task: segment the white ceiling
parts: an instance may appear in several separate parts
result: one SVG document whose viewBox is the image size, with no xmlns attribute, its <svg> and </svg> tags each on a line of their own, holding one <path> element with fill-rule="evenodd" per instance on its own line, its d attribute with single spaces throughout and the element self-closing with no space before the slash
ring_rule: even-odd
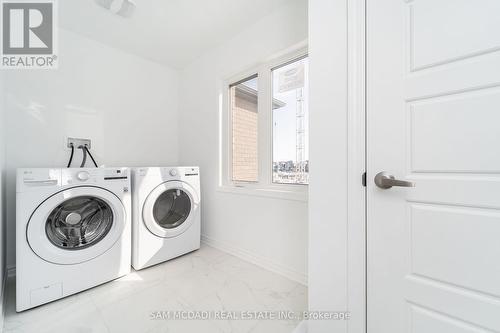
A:
<svg viewBox="0 0 500 333">
<path fill-rule="evenodd" d="M 61 27 L 83 35 L 87 37 L 154 61 L 168 65 L 175 68 L 181 68 L 209 49 L 236 35 L 250 25 L 284 4 L 295 0 L 133 0 L 137 7 L 134 14 L 131 18 L 123 18 L 97 5 L 94 0 L 66 0 L 59 2 L 59 21 Z"/>
</svg>

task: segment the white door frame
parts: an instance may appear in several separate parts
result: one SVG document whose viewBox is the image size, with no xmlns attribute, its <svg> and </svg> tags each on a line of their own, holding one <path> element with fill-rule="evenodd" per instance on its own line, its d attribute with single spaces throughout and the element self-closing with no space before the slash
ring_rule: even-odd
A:
<svg viewBox="0 0 500 333">
<path fill-rule="evenodd" d="M 362 176 L 366 170 L 365 157 L 365 0 L 309 0 L 309 47 L 311 63 L 311 116 L 310 120 L 311 148 L 311 180 L 309 190 L 309 311 L 350 311 L 350 319 L 345 321 L 318 320 L 309 322 L 309 331 L 314 332 L 335 332 L 366 333 L 366 197 L 366 191 L 362 184 Z"/>
<path fill-rule="evenodd" d="M 347 307 L 351 314 L 351 318 L 347 324 L 347 332 L 352 333 L 366 333 L 366 241 L 366 187 L 362 187 L 362 179 L 366 169 L 366 83 L 366 33 L 365 29 L 366 23 L 366 0 L 347 0 L 347 49 L 348 69 L 347 73 L 348 95 L 347 125 L 348 129 L 348 162 L 348 187 L 347 265 Z"/>
</svg>

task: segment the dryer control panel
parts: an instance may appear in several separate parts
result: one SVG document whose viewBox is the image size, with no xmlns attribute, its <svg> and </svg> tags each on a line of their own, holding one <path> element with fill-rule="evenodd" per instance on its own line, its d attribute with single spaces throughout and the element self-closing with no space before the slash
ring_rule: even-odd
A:
<svg viewBox="0 0 500 333">
<path fill-rule="evenodd" d="M 199 174 L 199 168 L 197 167 L 185 167 L 184 170 L 184 175 L 187 176 L 198 176 Z"/>
<path fill-rule="evenodd" d="M 199 168 L 197 167 L 162 167 L 161 170 L 162 176 L 165 178 L 178 178 L 180 179 L 186 176 L 198 176 L 199 174 Z"/>
<path fill-rule="evenodd" d="M 139 176 L 144 177 L 148 175 L 151 176 L 160 176 L 164 179 L 179 179 L 183 178 L 187 176 L 199 176 L 199 167 L 152 167 L 148 168 L 136 168 L 136 175 Z"/>
</svg>

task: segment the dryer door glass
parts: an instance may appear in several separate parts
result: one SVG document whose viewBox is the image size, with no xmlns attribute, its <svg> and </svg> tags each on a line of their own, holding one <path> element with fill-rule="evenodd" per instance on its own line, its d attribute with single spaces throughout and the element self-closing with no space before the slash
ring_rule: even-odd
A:
<svg viewBox="0 0 500 333">
<path fill-rule="evenodd" d="M 153 215 L 156 222 L 162 227 L 166 229 L 173 229 L 179 226 L 186 221 L 191 210 L 191 201 L 189 195 L 181 189 L 169 189 L 161 194 L 157 199 L 153 207 Z"/>
<path fill-rule="evenodd" d="M 71 250 L 77 250 L 89 247 L 99 242 L 107 235 L 111 228 L 113 223 L 113 212 L 110 206 L 104 200 L 90 196 L 80 196 L 66 200 L 60 204 L 50 213 L 45 226 L 46 233 L 51 243 L 60 248 Z"/>
</svg>

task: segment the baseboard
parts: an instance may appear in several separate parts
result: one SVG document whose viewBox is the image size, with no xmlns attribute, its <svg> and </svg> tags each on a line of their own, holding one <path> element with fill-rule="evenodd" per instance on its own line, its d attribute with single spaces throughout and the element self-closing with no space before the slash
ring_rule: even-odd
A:
<svg viewBox="0 0 500 333">
<path fill-rule="evenodd" d="M 267 258 L 255 254 L 250 251 L 235 246 L 226 242 L 214 239 L 202 234 L 201 238 L 203 243 L 207 245 L 228 253 L 249 262 L 290 279 L 307 287 L 307 275 L 277 263 Z"/>
</svg>

